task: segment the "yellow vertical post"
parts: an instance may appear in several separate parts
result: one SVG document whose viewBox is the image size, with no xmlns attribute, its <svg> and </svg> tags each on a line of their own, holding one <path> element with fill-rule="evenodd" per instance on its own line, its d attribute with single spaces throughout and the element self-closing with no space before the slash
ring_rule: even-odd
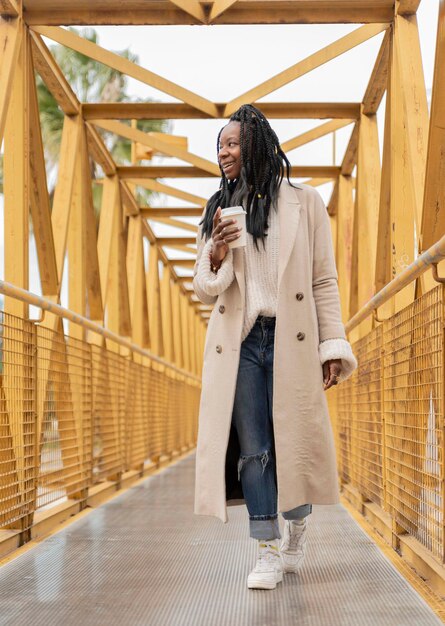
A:
<svg viewBox="0 0 445 626">
<path fill-rule="evenodd" d="M 79 141 L 77 147 L 74 174 L 73 190 L 71 198 L 71 207 L 69 213 L 68 244 L 68 275 L 69 297 L 69 308 L 84 317 L 86 310 L 86 209 L 84 200 L 83 187 L 85 183 L 83 179 L 82 156 L 82 129 L 79 129 Z M 77 324 L 69 322 L 69 335 L 78 339 L 84 339 L 84 329 Z M 78 116 L 76 123 L 83 127 L 83 120 Z"/>
<path fill-rule="evenodd" d="M 145 278 L 144 256 L 142 230 L 142 219 L 141 215 L 129 216 L 128 233 L 127 266 L 131 318 L 132 330 L 132 340 L 140 346 L 149 347 L 149 336 L 148 317 L 147 298 Z"/>
<path fill-rule="evenodd" d="M 171 281 L 171 271 L 169 265 L 164 265 L 161 286 L 161 299 L 162 321 L 163 342 L 164 350 L 164 356 L 168 361 L 173 362 L 175 361 L 174 345 L 173 338 L 173 321 L 172 304 Z"/>
<path fill-rule="evenodd" d="M 191 368 L 190 349 L 189 319 L 188 316 L 188 306 L 187 299 L 181 291 L 178 284 L 179 298 L 180 302 L 181 335 L 183 350 L 184 368 L 189 372 Z"/>
<path fill-rule="evenodd" d="M 29 207 L 30 203 L 29 162 L 29 128 L 28 65 L 30 61 L 29 43 L 26 28 L 22 23 L 22 42 L 15 66 L 6 121 L 4 141 L 4 228 L 5 280 L 28 290 L 29 254 Z M 28 305 L 13 298 L 5 297 L 5 311 L 24 318 L 28 317 Z"/>
<path fill-rule="evenodd" d="M 185 366 L 182 340 L 181 335 L 182 330 L 181 325 L 181 315 L 179 285 L 173 281 L 171 284 L 171 292 L 173 327 L 173 338 L 174 344 L 175 362 L 178 367 L 182 367 Z"/>
<path fill-rule="evenodd" d="M 350 311 L 353 315 L 374 293 L 374 281 L 376 254 L 376 247 L 380 185 L 380 161 L 376 114 L 367 115 L 362 112 L 360 118 L 357 165 L 356 198 L 356 204 L 354 214 L 354 231 L 352 261 L 354 269 L 351 284 L 351 304 Z M 361 337 L 371 329 L 372 320 L 368 318 L 360 326 L 358 332 Z"/>
<path fill-rule="evenodd" d="M 159 271 L 159 258 L 157 246 L 150 243 L 149 260 L 149 264 L 147 276 L 148 315 L 149 319 L 151 350 L 157 355 L 162 356 L 164 352 L 162 328 L 163 324 L 162 316 Z"/>
<path fill-rule="evenodd" d="M 391 183 L 390 187 L 391 221 L 390 225 L 392 258 L 391 265 L 392 277 L 397 275 L 415 259 L 418 247 L 418 237 L 421 220 L 426 158 L 428 123 L 427 102 L 418 34 L 416 16 L 396 16 L 394 24 L 394 33 L 391 42 L 389 81 L 391 128 Z M 415 283 L 395 295 L 395 312 L 409 304 L 414 298 Z M 424 283 L 424 278 L 419 283 Z"/>
<path fill-rule="evenodd" d="M 353 199 L 353 182 L 350 176 L 340 175 L 338 183 L 337 218 L 338 222 L 337 227 L 336 250 L 337 267 L 339 279 L 338 283 L 343 320 L 345 323 L 349 318 L 351 267 L 352 241 L 353 231 L 354 206 Z"/>
</svg>

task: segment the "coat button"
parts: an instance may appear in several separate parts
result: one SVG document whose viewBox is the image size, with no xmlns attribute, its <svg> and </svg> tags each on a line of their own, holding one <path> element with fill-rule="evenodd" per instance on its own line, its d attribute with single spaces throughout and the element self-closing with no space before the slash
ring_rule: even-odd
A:
<svg viewBox="0 0 445 626">
<path fill-rule="evenodd" d="M 305 336 L 305 333 L 303 332 L 298 332 L 297 335 L 296 334 L 298 340 L 300 341 L 304 340 Z"/>
<path fill-rule="evenodd" d="M 217 353 L 221 353 L 222 351 L 222 347 L 221 345 L 217 345 L 216 348 Z"/>
<path fill-rule="evenodd" d="M 296 298 L 299 302 L 300 301 L 304 298 L 304 294 L 302 292 L 298 292 L 297 294 L 296 292 Z"/>
<path fill-rule="evenodd" d="M 224 305 L 220 305 L 219 307 L 219 311 L 221 314 L 225 312 L 225 307 Z"/>
</svg>

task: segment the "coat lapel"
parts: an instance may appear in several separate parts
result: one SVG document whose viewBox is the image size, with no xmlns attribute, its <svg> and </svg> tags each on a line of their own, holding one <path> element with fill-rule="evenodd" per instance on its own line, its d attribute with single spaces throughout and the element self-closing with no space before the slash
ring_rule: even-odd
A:
<svg viewBox="0 0 445 626">
<path fill-rule="evenodd" d="M 301 205 L 294 189 L 284 182 L 281 186 L 278 202 L 279 234 L 280 233 L 278 268 L 278 292 L 282 278 L 287 265 L 294 245 L 300 219 Z"/>
</svg>

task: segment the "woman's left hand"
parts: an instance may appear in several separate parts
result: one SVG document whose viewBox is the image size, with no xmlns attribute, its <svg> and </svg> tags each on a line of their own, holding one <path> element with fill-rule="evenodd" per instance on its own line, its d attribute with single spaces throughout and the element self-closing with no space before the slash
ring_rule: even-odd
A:
<svg viewBox="0 0 445 626">
<path fill-rule="evenodd" d="M 338 384 L 338 378 L 340 374 L 342 368 L 341 363 L 341 359 L 334 359 L 326 361 L 323 365 L 323 376 L 324 390 L 328 389 L 333 385 Z"/>
</svg>

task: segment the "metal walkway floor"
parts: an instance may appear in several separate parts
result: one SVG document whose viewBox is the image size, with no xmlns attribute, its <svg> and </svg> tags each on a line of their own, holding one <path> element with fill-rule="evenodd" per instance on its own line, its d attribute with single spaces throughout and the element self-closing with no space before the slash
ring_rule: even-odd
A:
<svg viewBox="0 0 445 626">
<path fill-rule="evenodd" d="M 229 507 L 230 522 L 225 525 L 215 519 L 197 517 L 192 514 L 194 460 L 191 456 L 120 495 L 37 545 L 0 569 L 0 625 L 11 626 L 21 625 L 90 626 L 289 626 L 435 626 L 442 623 L 421 597 L 404 579 L 350 515 L 343 506 L 314 506 L 310 522 L 306 560 L 299 574 L 287 575 L 275 591 L 253 591 L 246 588 L 246 577 L 255 560 L 255 542 L 248 539 L 246 507 Z"/>
</svg>

